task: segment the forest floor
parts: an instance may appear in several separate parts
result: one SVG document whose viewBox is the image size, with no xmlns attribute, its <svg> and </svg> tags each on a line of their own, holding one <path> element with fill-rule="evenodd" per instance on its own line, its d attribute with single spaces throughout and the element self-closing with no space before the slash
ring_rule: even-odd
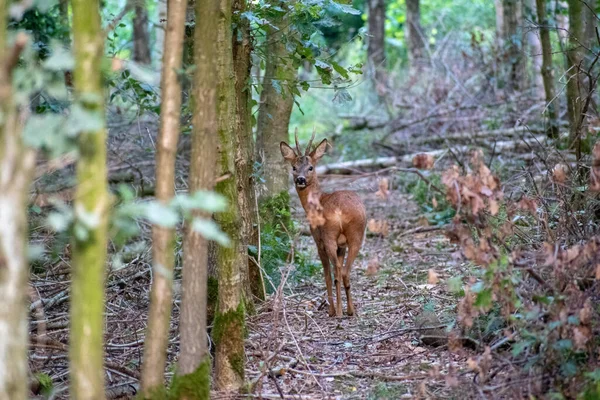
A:
<svg viewBox="0 0 600 400">
<path fill-rule="evenodd" d="M 459 372 L 457 365 L 463 365 L 468 353 L 463 349 L 457 354 L 448 351 L 444 326 L 455 320 L 456 300 L 448 290 L 443 278 L 458 274 L 463 266 L 451 256 L 455 249 L 444 235 L 443 229 L 424 225 L 417 204 L 399 187 L 392 188 L 387 199 L 377 197 L 378 181 L 377 176 L 368 175 L 362 177 L 352 176 L 323 179 L 322 186 L 327 192 L 342 188 L 358 191 L 366 204 L 369 219 L 386 222 L 390 230 L 385 235 L 369 233 L 351 273 L 352 291 L 356 312 L 356 316 L 337 318 L 328 316 L 322 272 L 297 285 L 288 285 L 270 298 L 248 322 L 247 357 L 247 379 L 256 385 L 253 391 L 255 397 L 297 399 L 391 399 L 420 397 L 427 398 L 469 398 L 471 380 Z M 298 239 L 297 250 L 307 252 L 317 259 L 316 248 L 311 237 L 306 235 Z M 306 232 L 308 226 L 294 192 L 295 209 L 294 216 Z M 282 282 L 293 267 L 292 265 L 282 269 Z M 425 345 L 424 334 L 435 347 Z M 345 294 L 343 304 L 345 314 Z"/>
</svg>

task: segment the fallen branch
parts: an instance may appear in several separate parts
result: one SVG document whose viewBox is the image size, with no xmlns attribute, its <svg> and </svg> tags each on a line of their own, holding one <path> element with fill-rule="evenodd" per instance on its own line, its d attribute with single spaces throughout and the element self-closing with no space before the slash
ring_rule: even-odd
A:
<svg viewBox="0 0 600 400">
<path fill-rule="evenodd" d="M 419 154 L 426 154 L 437 158 L 449 151 L 456 152 L 467 152 L 472 146 L 463 145 L 461 146 L 456 146 L 450 149 L 443 149 L 425 152 L 414 153 L 401 156 L 383 157 L 368 159 L 350 161 L 328 164 L 317 167 L 317 174 L 325 174 L 334 172 L 341 173 L 343 172 L 350 173 L 356 172 L 359 168 L 384 168 L 394 166 L 402 163 L 407 164 L 412 163 L 413 158 Z M 542 143 L 546 140 L 546 136 L 540 135 L 529 139 L 505 141 L 500 141 L 495 143 L 495 148 L 496 152 L 509 150 L 513 150 L 522 146 L 536 146 Z"/>
</svg>

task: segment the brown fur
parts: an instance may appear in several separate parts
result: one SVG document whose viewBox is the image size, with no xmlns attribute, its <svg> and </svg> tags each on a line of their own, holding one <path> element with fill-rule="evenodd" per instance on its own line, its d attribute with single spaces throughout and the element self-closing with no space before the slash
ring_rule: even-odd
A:
<svg viewBox="0 0 600 400">
<path fill-rule="evenodd" d="M 329 305 L 329 316 L 342 316 L 341 289 L 341 282 L 343 282 L 347 298 L 347 315 L 354 315 L 354 309 L 350 289 L 350 273 L 352 265 L 362 245 L 366 226 L 366 210 L 359 196 L 355 192 L 345 190 L 322 194 L 316 172 L 316 164 L 325 153 L 329 145 L 326 138 L 309 154 L 312 139 L 304 155 L 301 154 L 296 137 L 296 152 L 287 143 L 281 142 L 280 146 L 282 155 L 292 166 L 296 189 L 304 210 L 309 213 L 309 197 L 318 198 L 323 209 L 324 223 L 319 226 L 311 227 L 311 233 L 315 241 L 323 266 Z M 336 291 L 336 304 L 334 308 L 332 288 L 331 266 L 333 266 L 333 272 Z"/>
</svg>

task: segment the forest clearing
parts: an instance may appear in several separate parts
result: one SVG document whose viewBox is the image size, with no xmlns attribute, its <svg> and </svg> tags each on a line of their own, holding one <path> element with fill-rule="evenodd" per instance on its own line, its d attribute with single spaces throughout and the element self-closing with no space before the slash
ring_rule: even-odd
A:
<svg viewBox="0 0 600 400">
<path fill-rule="evenodd" d="M 600 75 L 600 2 L 589 0 L 342 0 L 106 0 L 0 1 L 0 400 L 207 399 L 600 399 L 600 124 L 598 82 Z"/>
</svg>

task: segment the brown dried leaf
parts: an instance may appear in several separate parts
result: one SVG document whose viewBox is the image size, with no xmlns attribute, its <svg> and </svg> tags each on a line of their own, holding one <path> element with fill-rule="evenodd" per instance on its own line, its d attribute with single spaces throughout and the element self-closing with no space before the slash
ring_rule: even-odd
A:
<svg viewBox="0 0 600 400">
<path fill-rule="evenodd" d="M 381 235 L 385 238 L 389 233 L 389 226 L 388 222 L 384 220 L 380 220 L 370 219 L 367 224 L 367 229 L 372 233 Z"/>
<path fill-rule="evenodd" d="M 436 208 L 437 210 L 438 204 L 438 203 L 435 197 L 433 197 L 432 200 L 432 204 L 435 210 Z"/>
<path fill-rule="evenodd" d="M 499 210 L 499 204 L 497 201 L 493 200 L 489 200 L 489 207 L 491 215 L 495 216 L 496 215 L 498 214 Z"/>
<path fill-rule="evenodd" d="M 552 178 L 555 182 L 560 183 L 562 184 L 566 182 L 569 169 L 567 165 L 563 163 L 557 163 L 552 170 Z"/>
<path fill-rule="evenodd" d="M 377 274 L 378 271 L 380 266 L 379 265 L 379 261 L 377 257 L 375 257 L 370 260 L 369 260 L 365 274 L 368 276 L 372 276 L 376 274 Z"/>
<path fill-rule="evenodd" d="M 418 169 L 429 169 L 433 168 L 435 159 L 432 155 L 424 153 L 422 153 L 414 156 L 412 162 L 414 167 Z"/>
<path fill-rule="evenodd" d="M 438 283 L 439 283 L 439 276 L 433 269 L 429 269 L 428 272 L 428 283 L 434 285 Z"/>
<path fill-rule="evenodd" d="M 587 298 L 584 303 L 584 304 L 583 308 L 579 311 L 579 319 L 581 324 L 585 325 L 589 325 L 591 321 L 593 312 L 591 300 L 590 298 Z"/>
<path fill-rule="evenodd" d="M 573 328 L 573 336 L 575 347 L 579 350 L 583 350 L 591 337 L 591 331 L 589 327 L 585 326 L 577 326 Z"/>
<path fill-rule="evenodd" d="M 383 200 L 387 200 L 389 196 L 389 182 L 387 178 L 382 178 L 379 182 L 379 189 L 376 193 L 376 197 L 381 199 Z"/>
</svg>

